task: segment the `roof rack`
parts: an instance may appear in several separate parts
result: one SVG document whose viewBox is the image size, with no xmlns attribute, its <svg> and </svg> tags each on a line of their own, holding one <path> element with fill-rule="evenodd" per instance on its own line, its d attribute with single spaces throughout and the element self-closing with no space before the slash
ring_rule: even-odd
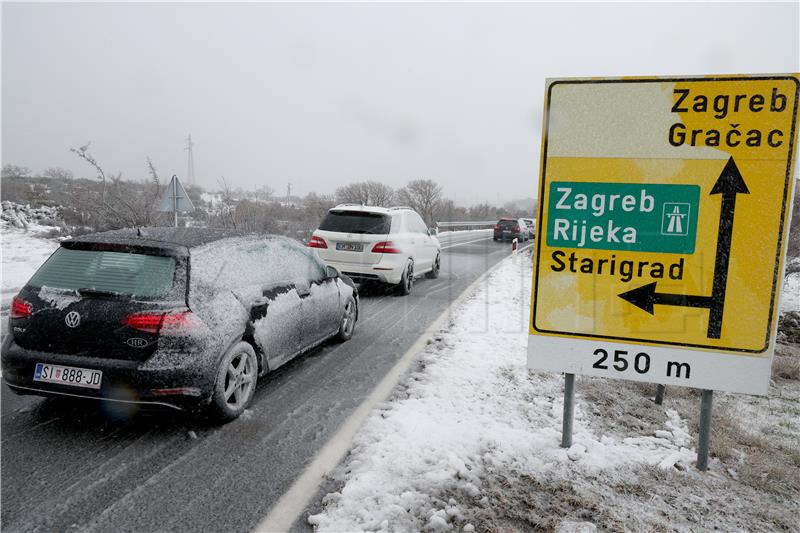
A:
<svg viewBox="0 0 800 533">
<path fill-rule="evenodd" d="M 395 206 L 388 208 L 391 210 L 408 209 L 412 209 L 411 207 L 407 206 Z"/>
<path fill-rule="evenodd" d="M 362 203 L 341 203 L 339 204 L 338 204 L 334 207 L 351 206 L 364 206 L 364 204 Z"/>
</svg>

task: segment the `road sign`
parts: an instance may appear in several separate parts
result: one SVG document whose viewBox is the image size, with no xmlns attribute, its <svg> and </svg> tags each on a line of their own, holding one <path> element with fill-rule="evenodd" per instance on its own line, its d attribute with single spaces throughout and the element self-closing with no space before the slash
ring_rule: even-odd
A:
<svg viewBox="0 0 800 533">
<path fill-rule="evenodd" d="M 192 212 L 195 208 L 183 186 L 175 174 L 173 175 L 160 200 L 159 211 L 170 212 L 174 212 L 174 226 L 178 228 L 178 212 Z"/>
<path fill-rule="evenodd" d="M 182 212 L 190 212 L 195 210 L 192 202 L 182 184 L 174 174 L 171 180 L 160 199 L 159 211 L 171 212 L 175 211 Z"/>
<path fill-rule="evenodd" d="M 535 258 L 528 359 L 530 368 L 766 395 L 768 387 L 791 206 L 799 82 L 797 75 L 755 76 L 547 80 L 541 164 L 537 248 Z"/>
</svg>

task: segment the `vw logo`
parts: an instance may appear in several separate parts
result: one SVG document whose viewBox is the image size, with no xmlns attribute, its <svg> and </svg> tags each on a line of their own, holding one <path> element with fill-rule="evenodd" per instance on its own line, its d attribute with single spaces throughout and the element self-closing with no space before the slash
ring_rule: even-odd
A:
<svg viewBox="0 0 800 533">
<path fill-rule="evenodd" d="M 80 323 L 81 317 L 79 313 L 75 311 L 72 311 L 67 314 L 65 318 L 65 322 L 68 327 L 73 328 L 77 327 Z"/>
</svg>

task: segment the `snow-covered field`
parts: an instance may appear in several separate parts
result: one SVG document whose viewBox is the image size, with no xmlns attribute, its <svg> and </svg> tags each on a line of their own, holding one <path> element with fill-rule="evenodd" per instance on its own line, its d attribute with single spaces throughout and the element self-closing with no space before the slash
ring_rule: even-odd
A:
<svg viewBox="0 0 800 533">
<path fill-rule="evenodd" d="M 769 398 L 717 394 L 715 443 L 719 458 L 713 458 L 707 474 L 695 470 L 695 412 L 700 410 L 696 392 L 671 386 L 663 407 L 651 402 L 653 388 L 629 382 L 579 378 L 573 445 L 568 451 L 560 448 L 563 379 L 560 375 L 530 372 L 525 369 L 531 269 L 530 259 L 523 254 L 506 261 L 454 315 L 453 323 L 421 355 L 419 367 L 381 408 L 375 411 L 355 439 L 350 455 L 331 476 L 340 488 L 324 497 L 322 511 L 307 518 L 320 531 L 518 531 L 586 526 L 615 530 L 691 529 L 760 530 L 797 526 L 797 469 L 800 459 L 797 443 L 800 438 L 800 388 L 796 379 L 776 382 Z M 753 464 L 781 490 L 757 490 Z M 747 427 L 739 428 L 729 413 L 745 412 Z M 764 453 L 781 472 L 771 472 L 755 453 Z M 764 430 L 771 433 L 771 443 L 752 443 Z"/>
<path fill-rule="evenodd" d="M 44 231 L 52 229 L 33 225 L 30 230 L 16 229 L 3 224 L 0 251 L 2 255 L 2 271 L 0 275 L 2 279 L 2 296 L 0 300 L 0 305 L 4 311 L 8 306 L 11 299 L 25 284 L 37 269 L 51 254 L 57 248 L 58 244 L 55 240 L 39 237 Z"/>
</svg>

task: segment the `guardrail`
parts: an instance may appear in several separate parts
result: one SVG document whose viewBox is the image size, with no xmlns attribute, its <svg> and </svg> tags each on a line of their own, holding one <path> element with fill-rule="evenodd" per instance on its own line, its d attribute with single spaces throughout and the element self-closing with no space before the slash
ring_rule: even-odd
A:
<svg viewBox="0 0 800 533">
<path fill-rule="evenodd" d="M 443 222 L 437 222 L 435 227 L 437 234 L 441 231 L 463 231 L 479 229 L 491 229 L 497 221 L 493 220 L 491 221 L 465 221 Z"/>
</svg>

